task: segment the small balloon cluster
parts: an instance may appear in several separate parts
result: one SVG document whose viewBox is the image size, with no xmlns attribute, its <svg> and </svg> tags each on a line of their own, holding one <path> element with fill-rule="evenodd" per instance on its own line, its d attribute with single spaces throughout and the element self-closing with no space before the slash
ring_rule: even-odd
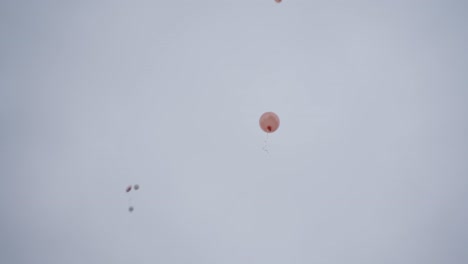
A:
<svg viewBox="0 0 468 264">
<path fill-rule="evenodd" d="M 134 208 L 134 206 L 132 204 L 132 199 L 129 193 L 132 189 L 136 191 L 139 190 L 139 185 L 137 184 L 133 185 L 129 185 L 126 189 L 126 193 L 128 193 L 129 195 L 128 199 L 129 199 L 128 201 L 129 205 L 129 209 L 128 207 L 129 212 L 133 212 Z"/>
</svg>

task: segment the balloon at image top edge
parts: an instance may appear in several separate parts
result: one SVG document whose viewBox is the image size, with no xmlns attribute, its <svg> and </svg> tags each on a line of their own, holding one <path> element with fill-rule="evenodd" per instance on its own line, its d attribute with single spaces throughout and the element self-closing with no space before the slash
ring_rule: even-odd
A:
<svg viewBox="0 0 468 264">
<path fill-rule="evenodd" d="M 275 113 L 271 112 L 265 112 L 260 118 L 259 122 L 261 129 L 267 133 L 272 133 L 276 131 L 279 128 L 280 122 L 279 118 Z"/>
</svg>

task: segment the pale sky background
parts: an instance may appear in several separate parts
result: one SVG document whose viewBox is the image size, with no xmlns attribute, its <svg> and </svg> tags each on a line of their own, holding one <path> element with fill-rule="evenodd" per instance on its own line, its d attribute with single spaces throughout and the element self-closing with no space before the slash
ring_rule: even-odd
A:
<svg viewBox="0 0 468 264">
<path fill-rule="evenodd" d="M 2 0 L 0 6 L 0 262 L 7 264 L 101 264 L 105 263 L 284 264 L 463 264 L 468 263 L 468 1 L 443 0 L 339 1 L 285 0 L 280 5 L 271 0 L 30 1 Z M 269 139 L 270 155 L 261 150 L 266 135 L 259 129 L 258 118 L 265 111 L 275 111 L 281 119 L 281 126 Z M 125 186 L 138 182 L 142 188 L 133 194 L 134 212 L 129 214 Z"/>
</svg>

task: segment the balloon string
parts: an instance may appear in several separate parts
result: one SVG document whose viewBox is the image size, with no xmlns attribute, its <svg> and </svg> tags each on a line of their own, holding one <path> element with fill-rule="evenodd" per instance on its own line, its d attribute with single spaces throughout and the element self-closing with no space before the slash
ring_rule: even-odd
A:
<svg viewBox="0 0 468 264">
<path fill-rule="evenodd" d="M 269 154 L 268 147 L 268 133 L 266 133 L 266 137 L 264 141 L 264 145 L 262 149 L 268 154 Z"/>
</svg>

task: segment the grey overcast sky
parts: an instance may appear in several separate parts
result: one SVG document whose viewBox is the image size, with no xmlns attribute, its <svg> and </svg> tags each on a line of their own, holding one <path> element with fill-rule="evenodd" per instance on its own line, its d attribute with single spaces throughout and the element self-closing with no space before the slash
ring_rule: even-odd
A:
<svg viewBox="0 0 468 264">
<path fill-rule="evenodd" d="M 342 1 L 284 0 L 280 5 L 271 0 L 218 0 L 38 1 L 2 0 L 0 6 L 0 262 L 7 264 L 101 264 L 105 263 L 226 264 L 252 263 L 257 264 L 463 264 L 468 262 L 468 2 L 447 0 L 350 0 Z M 265 134 L 259 129 L 258 118 L 265 111 L 275 111 L 281 119 L 281 127 L 269 137 L 269 155 L 262 150 Z M 129 213 L 125 186 L 135 183 L 142 187 L 133 194 L 134 213 Z"/>
</svg>

